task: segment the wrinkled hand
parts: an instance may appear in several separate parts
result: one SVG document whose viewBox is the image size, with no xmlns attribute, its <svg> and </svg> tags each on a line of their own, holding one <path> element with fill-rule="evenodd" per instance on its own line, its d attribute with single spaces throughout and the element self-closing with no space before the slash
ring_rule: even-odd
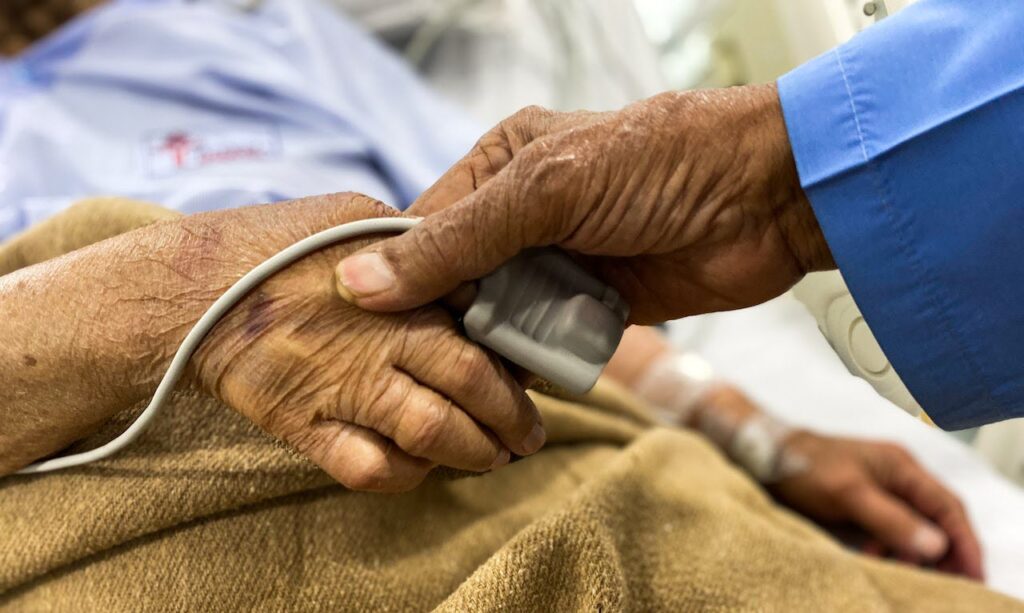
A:
<svg viewBox="0 0 1024 613">
<path fill-rule="evenodd" d="M 370 246 L 342 262 L 337 270 L 341 294 L 365 309 L 390 312 L 424 304 L 450 292 L 462 283 L 485 275 L 526 247 L 554 244 L 583 255 L 598 274 L 615 286 L 632 306 L 632 322 L 656 322 L 691 314 L 750 306 L 781 294 L 809 270 L 835 266 L 798 181 L 774 85 L 701 92 L 663 94 L 611 113 L 557 113 L 537 108 L 527 108 L 496 126 L 413 206 L 415 214 L 432 214 L 412 232 Z"/>
<path fill-rule="evenodd" d="M 216 396 L 272 434 L 294 446 L 342 484 L 357 490 L 397 491 L 415 487 L 436 464 L 481 472 L 508 463 L 511 451 L 522 456 L 537 451 L 544 439 L 535 407 L 497 359 L 463 337 L 448 312 L 434 305 L 398 314 L 376 315 L 354 308 L 336 296 L 332 269 L 335 261 L 364 241 L 316 252 L 271 278 L 231 311 L 204 342 L 194 361 L 196 379 Z M 211 287 L 234 279 L 281 248 L 315 232 L 354 219 L 395 215 L 394 211 L 363 196 L 335 195 L 283 204 L 232 210 L 187 218 L 191 245 L 181 258 L 193 275 L 203 275 Z"/>
<path fill-rule="evenodd" d="M 823 436 L 799 431 L 786 441 L 784 453 L 798 454 L 808 460 L 808 469 L 774 484 L 771 489 L 783 502 L 811 518 L 827 523 L 853 523 L 871 535 L 863 550 L 874 555 L 892 555 L 906 562 L 936 566 L 940 570 L 981 580 L 983 573 L 980 547 L 961 502 L 918 464 L 901 446 Z"/>
</svg>

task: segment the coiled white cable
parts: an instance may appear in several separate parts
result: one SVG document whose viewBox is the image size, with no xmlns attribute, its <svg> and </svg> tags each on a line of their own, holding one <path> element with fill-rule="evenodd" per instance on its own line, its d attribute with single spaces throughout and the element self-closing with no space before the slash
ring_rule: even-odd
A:
<svg viewBox="0 0 1024 613">
<path fill-rule="evenodd" d="M 29 465 L 15 474 L 30 474 L 48 472 L 94 462 L 111 456 L 134 442 L 154 419 L 170 396 L 183 374 L 189 360 L 204 338 L 223 316 L 248 293 L 272 275 L 305 256 L 338 242 L 370 234 L 403 232 L 418 224 L 421 218 L 390 217 L 361 220 L 340 225 L 310 236 L 284 249 L 248 272 L 215 301 L 192 328 L 179 347 L 149 404 L 133 423 L 121 434 L 106 444 L 86 452 L 51 459 Z"/>
</svg>

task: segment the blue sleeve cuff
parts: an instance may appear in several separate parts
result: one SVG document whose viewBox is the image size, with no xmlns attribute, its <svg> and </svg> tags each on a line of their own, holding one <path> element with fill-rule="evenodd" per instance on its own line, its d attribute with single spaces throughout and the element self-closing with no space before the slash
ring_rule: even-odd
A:
<svg viewBox="0 0 1024 613">
<path fill-rule="evenodd" d="M 871 134 L 865 134 L 864 113 L 877 113 L 878 98 L 854 76 L 863 72 L 867 58 L 859 58 L 857 46 L 845 46 L 819 57 L 779 79 L 778 89 L 801 181 L 841 273 L 871 329 L 902 380 L 932 419 L 944 429 L 958 429 L 1011 417 L 1000 405 L 989 398 L 982 375 L 963 344 L 941 288 L 942 280 L 933 275 L 928 258 L 920 249 L 921 237 L 914 206 L 906 206 L 895 194 L 903 195 L 902 189 L 892 189 L 891 176 L 902 168 L 889 168 L 887 158 L 872 150 Z"/>
</svg>

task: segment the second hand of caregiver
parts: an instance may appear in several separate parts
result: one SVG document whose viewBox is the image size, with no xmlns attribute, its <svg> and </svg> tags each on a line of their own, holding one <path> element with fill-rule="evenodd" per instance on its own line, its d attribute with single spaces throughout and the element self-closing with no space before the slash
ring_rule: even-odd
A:
<svg viewBox="0 0 1024 613">
<path fill-rule="evenodd" d="M 338 267 L 339 290 L 346 298 L 369 310 L 394 311 L 421 305 L 449 293 L 461 283 L 484 276 L 524 248 L 552 244 L 588 257 L 588 264 L 628 300 L 633 323 L 658 322 L 693 314 L 751 306 L 783 293 L 808 272 L 835 266 L 798 178 L 775 85 L 700 92 L 662 94 L 612 113 L 558 113 L 530 107 L 507 119 L 481 138 L 475 148 L 417 201 L 409 212 L 432 215 L 411 232 L 376 244 L 342 261 Z"/>
</svg>

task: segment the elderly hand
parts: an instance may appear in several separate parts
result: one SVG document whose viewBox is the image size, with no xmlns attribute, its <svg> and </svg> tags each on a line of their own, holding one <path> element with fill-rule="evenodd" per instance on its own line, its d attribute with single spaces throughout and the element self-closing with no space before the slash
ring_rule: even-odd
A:
<svg viewBox="0 0 1024 613">
<path fill-rule="evenodd" d="M 459 284 L 485 275 L 526 247 L 553 244 L 585 256 L 590 266 L 617 289 L 632 306 L 631 319 L 638 323 L 661 321 L 691 314 L 750 306 L 781 294 L 810 270 L 835 266 L 799 183 L 775 87 L 771 85 L 702 92 L 663 94 L 611 113 L 557 113 L 531 107 L 509 118 L 481 138 L 472 151 L 420 198 L 412 211 L 431 215 L 413 231 L 370 246 L 341 262 L 337 272 L 341 294 L 365 309 L 381 311 L 401 310 L 429 302 L 454 290 Z"/>
<path fill-rule="evenodd" d="M 916 462 L 905 449 L 895 444 L 833 437 L 801 430 L 793 431 L 783 427 L 779 435 L 772 474 L 767 476 L 766 486 L 781 502 L 808 517 L 830 526 L 852 525 L 869 535 L 862 551 L 876 555 L 890 555 L 912 564 L 935 566 L 941 570 L 977 579 L 982 579 L 982 559 L 979 545 L 963 506 L 958 498 Z M 743 453 L 737 455 L 736 438 L 740 429 L 756 416 L 770 420 L 743 392 L 734 387 L 720 383 L 701 395 L 698 409 L 689 417 L 689 424 L 707 435 L 714 443 L 743 465 Z"/>
<path fill-rule="evenodd" d="M 311 255 L 272 278 L 236 308 L 205 343 L 196 358 L 198 377 L 217 396 L 270 432 L 295 446 L 340 482 L 357 490 L 403 490 L 417 485 L 435 464 L 481 472 L 509 463 L 510 451 L 523 456 L 535 452 L 545 441 L 537 410 L 498 359 L 464 337 L 447 311 L 434 305 L 401 314 L 373 315 L 341 301 L 334 289 L 333 266 L 340 256 L 354 248 L 348 244 Z M 342 221 L 336 212 L 316 201 L 243 210 L 245 215 L 229 224 L 216 223 L 217 239 L 233 258 L 246 237 L 262 235 L 252 264 L 284 246 L 324 228 L 356 218 L 396 214 L 391 210 L 366 198 L 353 197 Z M 192 223 L 201 226 L 206 222 L 198 217 Z"/>
<path fill-rule="evenodd" d="M 913 459 L 905 449 L 897 445 L 824 436 L 802 431 L 791 435 L 784 444 L 783 453 L 803 458 L 806 468 L 771 485 L 772 492 L 789 506 L 814 519 L 827 523 L 852 523 L 864 529 L 871 536 L 864 547 L 864 552 L 879 555 L 890 554 L 906 562 L 935 566 L 939 569 L 980 580 L 983 576 L 980 546 L 961 502 Z"/>
<path fill-rule="evenodd" d="M 194 381 L 272 434 L 294 446 L 341 483 L 356 490 L 402 491 L 417 485 L 436 464 L 482 472 L 509 462 L 510 452 L 526 456 L 541 447 L 545 436 L 535 407 L 498 359 L 461 336 L 451 316 L 440 307 L 430 306 L 399 314 L 375 315 L 341 301 L 334 288 L 333 263 L 364 242 L 335 246 L 301 260 L 268 280 L 236 306 L 205 339 L 191 364 Z M 57 450 L 98 425 L 115 410 L 151 394 L 183 336 L 211 302 L 244 273 L 279 250 L 318 231 L 352 220 L 398 214 L 367 197 L 341 194 L 281 204 L 205 213 L 144 228 L 19 273 L 5 285 L 4 301 L 12 314 L 23 310 L 15 301 L 47 299 L 41 294 L 59 285 L 65 300 L 74 303 L 74 322 L 59 319 L 56 307 L 47 342 L 37 337 L 30 350 L 38 356 L 18 364 L 22 394 L 4 401 L 10 426 L 0 438 L 5 452 L 0 473 Z M 87 393 L 67 388 L 80 381 L 82 388 L 110 391 L 102 406 Z M 69 325 L 77 327 L 76 347 L 89 347 L 88 353 L 70 348 L 63 359 Z"/>
</svg>

